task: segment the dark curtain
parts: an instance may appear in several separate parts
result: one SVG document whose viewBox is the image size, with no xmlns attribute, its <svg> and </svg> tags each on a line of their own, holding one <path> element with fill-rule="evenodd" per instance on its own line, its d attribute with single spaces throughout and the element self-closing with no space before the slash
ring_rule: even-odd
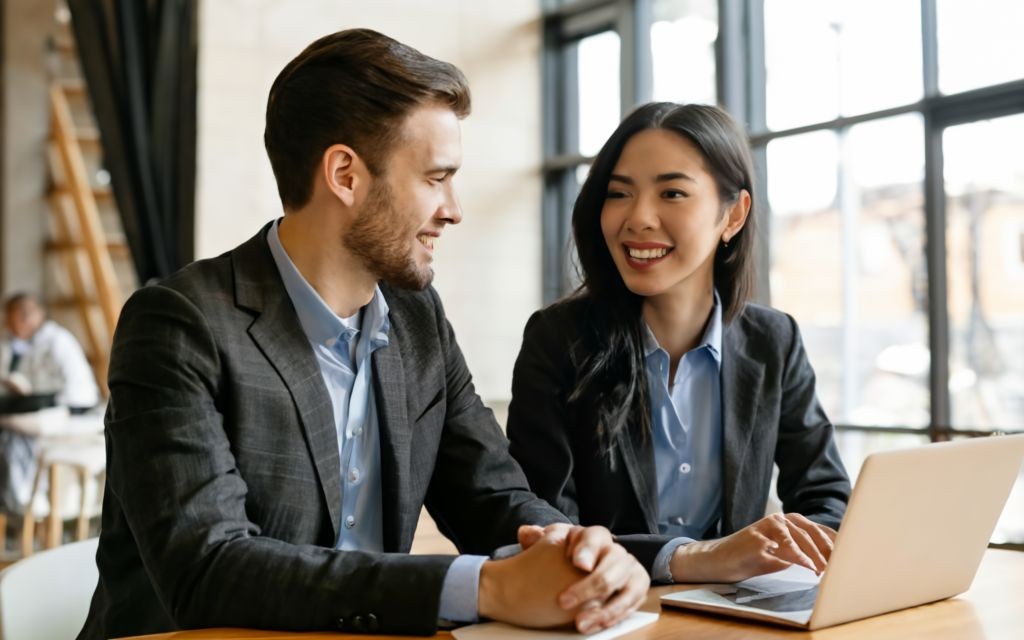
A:
<svg viewBox="0 0 1024 640">
<path fill-rule="evenodd" d="M 197 0 L 68 0 L 76 43 L 102 141 L 104 159 L 140 284 L 164 277 L 193 260 L 196 128 Z"/>
</svg>

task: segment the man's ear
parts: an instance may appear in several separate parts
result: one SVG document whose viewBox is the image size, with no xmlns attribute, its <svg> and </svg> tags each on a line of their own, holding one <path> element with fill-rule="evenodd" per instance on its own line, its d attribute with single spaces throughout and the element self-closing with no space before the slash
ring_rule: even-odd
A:
<svg viewBox="0 0 1024 640">
<path fill-rule="evenodd" d="M 368 172 L 364 162 L 352 148 L 343 144 L 334 144 L 326 149 L 322 157 L 321 166 L 322 176 L 328 189 L 347 207 L 353 207 L 357 200 L 357 190 L 361 189 L 368 177 Z"/>
</svg>

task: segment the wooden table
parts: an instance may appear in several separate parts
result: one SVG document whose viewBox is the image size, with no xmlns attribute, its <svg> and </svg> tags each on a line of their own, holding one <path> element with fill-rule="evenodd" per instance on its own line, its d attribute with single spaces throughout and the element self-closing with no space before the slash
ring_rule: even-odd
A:
<svg viewBox="0 0 1024 640">
<path fill-rule="evenodd" d="M 1024 553 L 1004 550 L 987 550 L 971 590 L 955 598 L 813 632 L 808 632 L 667 608 L 661 609 L 661 617 L 655 624 L 621 637 L 626 640 L 663 640 L 683 638 L 687 640 L 720 639 L 763 639 L 820 640 L 925 638 L 929 640 L 1024 639 Z M 268 640 L 288 639 L 321 640 L 358 640 L 369 636 L 327 632 L 295 633 L 233 629 L 206 629 L 137 637 L 149 640 Z M 688 588 L 676 585 L 653 588 L 644 610 L 659 611 L 659 595 Z M 441 631 L 435 638 L 449 638 L 449 634 Z M 373 636 L 377 638 L 399 638 L 395 636 Z"/>
</svg>

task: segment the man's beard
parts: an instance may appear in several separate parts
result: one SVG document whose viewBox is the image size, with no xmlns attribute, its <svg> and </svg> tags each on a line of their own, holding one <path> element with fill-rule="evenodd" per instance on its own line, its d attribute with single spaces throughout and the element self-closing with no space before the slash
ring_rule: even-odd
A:
<svg viewBox="0 0 1024 640">
<path fill-rule="evenodd" d="M 432 282 L 433 272 L 430 267 L 419 268 L 412 254 L 412 243 L 403 228 L 402 217 L 394 206 L 391 190 L 384 176 L 379 176 L 375 180 L 362 210 L 350 229 L 342 236 L 342 243 L 350 252 L 360 258 L 369 270 L 379 279 L 399 288 L 417 290 L 425 289 Z"/>
</svg>

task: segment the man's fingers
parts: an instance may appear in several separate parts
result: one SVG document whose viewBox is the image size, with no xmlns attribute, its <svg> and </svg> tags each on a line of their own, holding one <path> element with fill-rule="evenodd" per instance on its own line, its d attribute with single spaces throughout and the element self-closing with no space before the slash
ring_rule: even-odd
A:
<svg viewBox="0 0 1024 640">
<path fill-rule="evenodd" d="M 559 604 L 564 609 L 572 609 L 580 603 L 592 601 L 603 603 L 616 591 L 623 587 L 636 561 L 619 546 L 615 545 L 607 551 L 590 574 L 565 590 L 559 597 Z"/>
<path fill-rule="evenodd" d="M 521 525 L 517 531 L 517 540 L 524 550 L 529 548 L 543 537 L 544 531 L 540 526 L 534 525 Z"/>
<path fill-rule="evenodd" d="M 576 626 L 579 633 L 590 634 L 611 627 L 625 619 L 633 609 L 629 607 L 630 600 L 621 601 L 624 595 L 618 594 L 603 607 L 597 607 L 581 611 L 576 617 Z"/>
<path fill-rule="evenodd" d="M 592 633 L 600 628 L 600 625 L 595 625 L 595 621 L 599 620 L 601 605 L 598 601 L 587 601 L 580 607 L 580 611 L 576 614 L 575 621 L 576 628 L 580 633 L 587 634 Z"/>
<path fill-rule="evenodd" d="M 580 528 L 579 526 L 573 525 L 566 523 L 554 523 L 546 526 L 543 530 L 544 536 L 557 543 L 565 543 L 572 530 Z"/>
<path fill-rule="evenodd" d="M 568 557 L 572 556 L 586 529 L 586 528 L 577 525 L 570 528 L 567 535 L 566 542 L 566 552 Z"/>
<path fill-rule="evenodd" d="M 581 570 L 589 572 L 594 570 L 595 566 L 604 553 L 615 545 L 610 532 L 603 527 L 586 527 L 570 533 L 572 538 L 569 543 L 569 550 L 572 554 L 573 564 Z"/>
<path fill-rule="evenodd" d="M 566 542 L 571 531 L 580 527 L 564 523 L 554 523 L 543 527 L 536 525 L 521 525 L 517 531 L 517 540 L 524 550 L 528 548 L 543 538 L 546 538 L 552 542 L 559 544 Z"/>
<path fill-rule="evenodd" d="M 615 625 L 622 621 L 629 615 L 643 604 L 649 587 L 649 576 L 638 565 L 634 565 L 634 569 L 630 578 L 622 589 L 602 606 L 586 608 L 577 615 L 576 619 L 577 629 L 582 633 L 592 633 Z"/>
</svg>

